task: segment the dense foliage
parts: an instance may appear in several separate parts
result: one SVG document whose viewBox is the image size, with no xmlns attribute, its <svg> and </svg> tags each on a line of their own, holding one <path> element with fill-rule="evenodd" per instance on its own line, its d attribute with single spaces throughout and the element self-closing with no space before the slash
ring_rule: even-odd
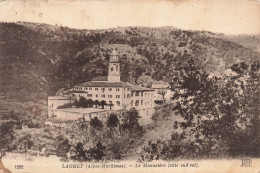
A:
<svg viewBox="0 0 260 173">
<path fill-rule="evenodd" d="M 253 50 L 235 43 L 228 41 L 216 34 L 204 32 L 178 30 L 172 27 L 155 28 L 135 27 L 120 28 L 104 30 L 77 30 L 64 27 L 41 24 L 24 23 L 0 23 L 0 79 L 1 83 L 0 88 L 1 95 L 6 95 L 11 99 L 15 99 L 19 101 L 37 101 L 42 99 L 46 99 L 47 95 L 53 95 L 61 88 L 70 88 L 74 85 L 80 83 L 90 80 L 96 76 L 107 74 L 107 61 L 112 48 L 117 47 L 121 57 L 121 80 L 136 83 L 141 76 L 147 75 L 157 80 L 163 80 L 168 82 L 171 77 L 176 75 L 175 67 L 185 64 L 188 58 L 187 53 L 191 54 L 195 58 L 195 63 L 208 72 L 222 72 L 229 66 L 240 60 L 244 60 L 247 64 L 259 58 L 259 54 Z M 257 44 L 254 39 L 250 44 Z"/>
<path fill-rule="evenodd" d="M 188 62 L 187 66 L 178 67 L 180 72 L 178 77 L 173 78 L 172 83 L 172 88 L 175 94 L 173 98 L 175 102 L 173 109 L 175 116 L 183 117 L 183 121 L 175 121 L 173 124 L 173 129 L 183 128 L 183 133 L 177 133 L 172 135 L 172 139 L 165 141 L 150 142 L 144 149 L 144 153 L 140 159 L 143 160 L 166 159 L 183 158 L 212 158 L 243 157 L 247 156 L 252 157 L 260 157 L 260 145 L 259 141 L 260 137 L 259 97 L 259 77 L 260 67 L 259 60 L 247 66 L 244 62 L 234 65 L 230 68 L 236 73 L 219 77 L 214 76 L 210 77 L 205 71 L 194 65 L 194 61 L 192 57 Z M 158 120 L 158 116 L 154 116 L 154 120 Z M 163 114 L 158 114 L 163 118 Z M 185 134 L 189 132 L 188 136 Z"/>
</svg>

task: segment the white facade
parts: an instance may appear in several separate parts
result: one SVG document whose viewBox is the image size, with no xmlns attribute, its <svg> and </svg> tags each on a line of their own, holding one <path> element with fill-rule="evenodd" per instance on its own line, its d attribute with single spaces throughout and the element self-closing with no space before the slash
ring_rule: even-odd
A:
<svg viewBox="0 0 260 173">
<path fill-rule="evenodd" d="M 163 95 L 161 94 L 159 94 L 165 92 L 164 99 L 164 101 L 169 102 L 171 99 L 173 95 L 173 93 L 169 88 L 169 84 L 163 83 L 153 83 L 151 89 L 154 89 L 154 100 L 157 101 L 163 101 Z"/>
<path fill-rule="evenodd" d="M 136 90 L 138 91 L 132 91 L 131 103 L 131 107 L 135 107 L 137 110 L 141 109 L 154 108 L 154 92 L 149 91 L 145 91 L 139 90 L 141 91 Z"/>
<path fill-rule="evenodd" d="M 59 96 L 51 96 L 49 97 L 48 98 L 48 117 L 50 118 L 56 115 L 56 111 L 59 109 L 57 109 L 58 107 L 71 102 L 71 99 L 69 97 Z"/>
<path fill-rule="evenodd" d="M 137 86 L 129 83 L 125 83 L 120 81 L 120 69 L 119 56 L 114 49 L 110 57 L 107 76 L 100 76 L 95 78 L 91 81 L 80 84 L 75 85 L 73 89 L 73 94 L 78 100 L 81 96 L 94 101 L 98 100 L 99 102 L 104 101 L 109 105 L 113 104 L 110 111 L 124 109 L 129 109 L 133 107 L 140 111 L 143 110 L 145 116 L 147 117 L 149 110 L 154 108 L 154 95 L 155 97 L 154 89 Z M 57 110 L 57 107 L 62 105 L 66 103 L 70 103 L 70 99 L 66 97 L 62 98 L 56 96 L 54 97 L 49 97 L 48 99 L 49 117 L 53 117 L 55 115 L 60 118 L 66 120 L 68 119 L 73 120 L 77 119 L 84 114 L 78 110 L 73 112 L 61 110 Z M 92 108 L 83 108 L 86 109 L 94 109 Z M 101 111 L 99 110 L 96 109 L 96 111 Z"/>
<path fill-rule="evenodd" d="M 105 86 L 99 87 L 87 87 L 75 86 L 74 89 L 75 92 L 74 93 L 77 99 L 78 97 L 78 100 L 81 95 L 87 99 L 98 100 L 99 102 L 103 100 L 108 104 L 112 103 L 114 106 L 115 107 L 121 107 L 125 105 L 127 106 L 130 104 L 131 92 L 131 88 L 129 87 L 112 87 Z"/>
</svg>

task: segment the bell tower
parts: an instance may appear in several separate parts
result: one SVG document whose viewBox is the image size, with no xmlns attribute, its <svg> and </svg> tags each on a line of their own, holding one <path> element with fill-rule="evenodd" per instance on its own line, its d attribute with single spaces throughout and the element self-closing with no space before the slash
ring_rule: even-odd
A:
<svg viewBox="0 0 260 173">
<path fill-rule="evenodd" d="M 120 82 L 120 67 L 119 56 L 116 51 L 115 49 L 114 49 L 111 54 L 109 60 L 108 75 L 108 82 Z"/>
</svg>

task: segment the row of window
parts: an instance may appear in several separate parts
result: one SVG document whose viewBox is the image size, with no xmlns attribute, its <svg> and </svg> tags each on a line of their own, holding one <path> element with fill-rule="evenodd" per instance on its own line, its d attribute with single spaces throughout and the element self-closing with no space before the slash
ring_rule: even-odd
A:
<svg viewBox="0 0 260 173">
<path fill-rule="evenodd" d="M 141 102 L 138 100 L 135 101 L 135 106 L 144 105 L 150 105 L 154 104 L 151 102 L 143 102 L 143 100 L 141 100 Z M 134 102 L 132 100 L 131 102 L 131 106 L 133 106 Z"/>
<path fill-rule="evenodd" d="M 142 92 L 137 92 L 139 91 L 135 92 L 132 92 L 132 96 L 135 96 L 133 95 L 138 96 L 144 97 L 143 96 L 147 97 L 151 97 L 149 96 L 153 97 L 153 93 L 145 93 L 145 94 Z"/>
<path fill-rule="evenodd" d="M 106 98 L 106 95 L 105 94 L 101 94 L 101 98 Z M 87 97 L 91 98 L 93 95 L 91 94 L 87 94 Z M 113 98 L 113 96 L 111 95 L 107 95 L 108 98 Z M 97 94 L 94 96 L 97 98 L 100 96 Z M 120 95 L 116 95 L 116 98 L 120 98 Z M 130 97 L 130 94 L 127 94 L 128 97 Z M 125 95 L 124 94 L 124 96 L 125 96 Z"/>
<path fill-rule="evenodd" d="M 92 87 L 75 87 L 76 90 L 92 90 Z M 124 88 L 124 91 L 127 91 L 125 90 L 130 91 L 130 88 Z M 93 88 L 96 90 L 94 91 L 98 91 L 100 89 L 98 88 Z M 102 89 L 100 90 L 104 92 L 105 90 L 105 88 L 100 88 Z M 108 88 L 108 91 L 112 91 L 112 88 Z M 120 91 L 120 88 L 116 88 L 116 91 Z"/>
</svg>

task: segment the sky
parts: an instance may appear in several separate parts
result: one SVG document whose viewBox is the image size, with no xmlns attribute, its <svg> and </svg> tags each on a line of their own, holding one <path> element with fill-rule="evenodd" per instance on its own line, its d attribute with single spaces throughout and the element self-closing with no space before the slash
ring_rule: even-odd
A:
<svg viewBox="0 0 260 173">
<path fill-rule="evenodd" d="M 202 30 L 233 35 L 242 34 L 260 34 L 260 0 L 84 0 L 19 0 L 0 0 L 0 21 L 5 22 L 14 22 L 21 21 L 41 23 L 45 23 L 54 25 L 56 24 L 73 28 L 84 29 L 103 29 L 116 27 L 133 26 L 145 26 L 149 27 L 172 26 L 182 29 L 189 30 Z"/>
</svg>

